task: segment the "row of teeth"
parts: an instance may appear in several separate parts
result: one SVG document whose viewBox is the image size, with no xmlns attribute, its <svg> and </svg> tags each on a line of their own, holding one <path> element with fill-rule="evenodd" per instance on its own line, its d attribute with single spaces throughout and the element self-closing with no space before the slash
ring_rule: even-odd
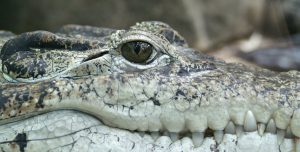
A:
<svg viewBox="0 0 300 152">
<path fill-rule="evenodd" d="M 277 140 L 279 145 L 283 142 L 284 138 L 288 138 L 292 139 L 296 137 L 297 138 L 292 132 L 290 126 L 287 127 L 287 129 L 281 129 L 277 128 L 274 119 L 270 119 L 268 123 L 266 124 L 261 123 L 257 123 L 255 118 L 252 112 L 248 111 L 245 117 L 244 123 L 243 127 L 242 125 L 236 125 L 231 121 L 230 120 L 224 130 L 215 130 L 207 129 L 206 131 L 202 132 L 194 132 L 190 133 L 190 135 L 195 146 L 197 147 L 201 146 L 203 141 L 205 137 L 209 136 L 211 133 L 214 137 L 216 142 L 219 144 L 223 141 L 223 138 L 224 134 L 236 134 L 237 138 L 244 134 L 244 132 L 252 132 L 257 131 L 260 136 L 264 136 L 263 135 L 265 132 L 270 133 L 277 134 Z M 164 135 L 169 136 L 173 142 L 178 140 L 182 133 L 168 132 L 152 132 L 150 133 L 153 139 L 156 140 L 159 136 Z M 184 132 L 185 136 L 188 134 Z M 140 134 L 144 134 L 142 133 L 140 132 Z"/>
</svg>

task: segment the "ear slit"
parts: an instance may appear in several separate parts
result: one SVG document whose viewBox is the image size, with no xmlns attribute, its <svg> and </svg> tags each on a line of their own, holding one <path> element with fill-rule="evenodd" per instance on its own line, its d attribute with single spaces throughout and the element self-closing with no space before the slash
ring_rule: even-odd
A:
<svg viewBox="0 0 300 152">
<path fill-rule="evenodd" d="M 83 60 L 82 62 L 87 62 L 87 61 L 95 59 L 105 55 L 109 53 L 109 51 L 105 51 L 95 54 L 92 55 Z"/>
</svg>

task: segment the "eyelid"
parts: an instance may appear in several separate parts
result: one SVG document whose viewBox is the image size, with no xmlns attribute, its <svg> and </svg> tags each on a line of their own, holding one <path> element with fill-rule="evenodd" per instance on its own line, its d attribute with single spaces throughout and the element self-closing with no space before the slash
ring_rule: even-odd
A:
<svg viewBox="0 0 300 152">
<path fill-rule="evenodd" d="M 120 53 L 120 50 L 122 45 L 128 42 L 137 41 L 141 41 L 146 42 L 152 45 L 156 51 L 161 52 L 167 54 L 168 54 L 167 49 L 166 47 L 165 49 L 165 45 L 161 45 L 162 42 L 166 41 L 161 37 L 157 35 L 153 34 L 143 31 L 131 31 L 127 33 L 126 33 L 122 36 L 122 40 L 120 44 L 119 44 L 117 49 Z"/>
<path fill-rule="evenodd" d="M 154 59 L 157 58 L 158 54 L 159 56 L 159 53 L 154 47 L 152 53 L 149 58 L 146 62 L 146 63 L 150 63 L 153 62 Z"/>
</svg>

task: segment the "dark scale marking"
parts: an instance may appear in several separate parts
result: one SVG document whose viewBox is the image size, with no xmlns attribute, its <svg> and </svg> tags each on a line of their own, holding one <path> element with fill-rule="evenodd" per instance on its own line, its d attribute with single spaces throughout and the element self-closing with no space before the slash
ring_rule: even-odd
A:
<svg viewBox="0 0 300 152">
<path fill-rule="evenodd" d="M 3 90 L 1 89 L 0 89 L 0 95 L 1 93 L 0 98 L 0 112 L 1 110 L 4 111 L 6 110 L 5 104 L 8 102 L 9 98 L 9 97 L 2 94 Z"/>
<path fill-rule="evenodd" d="M 29 98 L 29 92 L 27 93 L 22 94 L 22 97 L 24 101 L 27 101 Z"/>
<path fill-rule="evenodd" d="M 203 64 L 198 64 L 183 66 L 181 64 L 179 71 L 176 73 L 180 76 L 190 76 L 191 73 L 195 73 L 203 71 L 213 70 L 217 68 L 216 67 L 215 64 L 211 63 L 201 63 Z"/>
<path fill-rule="evenodd" d="M 186 96 L 184 92 L 182 90 L 178 89 L 177 88 L 176 95 L 177 96 L 181 95 L 182 96 Z"/>
<path fill-rule="evenodd" d="M 15 100 L 18 101 L 23 101 L 22 94 L 21 95 L 18 91 L 16 94 Z"/>
<path fill-rule="evenodd" d="M 90 42 L 90 40 L 80 40 L 68 38 L 62 38 L 50 32 L 44 31 L 35 31 L 37 32 L 32 32 L 24 33 L 20 35 L 13 39 L 7 41 L 3 47 L 2 47 L 0 59 L 5 60 L 10 56 L 17 52 L 24 51 L 34 51 L 30 48 L 45 48 L 54 50 L 55 49 L 62 49 L 72 51 L 84 51 L 92 49 L 98 48 L 98 41 L 95 41 L 92 46 Z"/>
<path fill-rule="evenodd" d="M 36 103 L 36 108 L 44 108 L 44 102 L 43 104 L 44 100 L 44 97 L 49 93 L 46 92 L 44 92 L 39 96 L 38 103 Z"/>
<path fill-rule="evenodd" d="M 133 141 L 133 144 L 131 148 L 132 151 L 135 147 L 135 143 Z"/>
<path fill-rule="evenodd" d="M 154 105 L 159 106 L 161 105 L 159 101 L 160 100 L 155 99 L 157 98 L 151 97 L 148 99 L 152 101 Z"/>
<path fill-rule="evenodd" d="M 46 56 L 46 58 L 51 59 L 51 54 L 49 52 Z"/>
<path fill-rule="evenodd" d="M 58 87 L 53 87 L 55 91 L 56 90 L 58 93 L 57 94 L 59 98 L 60 103 L 62 100 L 62 96 L 61 92 Z"/>
<path fill-rule="evenodd" d="M 79 92 L 82 92 L 80 96 L 82 99 L 83 100 L 87 100 L 88 99 L 86 95 L 88 92 L 89 94 L 89 89 L 84 89 L 81 84 L 79 87 Z"/>
<path fill-rule="evenodd" d="M 119 74 L 115 76 L 115 80 L 116 79 L 124 84 L 127 82 L 125 77 Z"/>
<path fill-rule="evenodd" d="M 2 146 L 1 148 L 1 152 L 6 152 L 3 148 Z"/>
<path fill-rule="evenodd" d="M 167 66 L 163 67 L 156 72 L 160 73 L 160 75 L 167 76 L 169 76 L 172 71 L 172 69 L 175 67 L 171 66 Z"/>
<path fill-rule="evenodd" d="M 29 93 L 26 89 L 26 92 L 22 93 L 17 92 L 16 95 L 16 96 L 15 100 L 18 101 L 19 105 L 18 103 L 18 109 L 20 109 L 23 103 L 28 101 L 29 97 Z"/>
<path fill-rule="evenodd" d="M 39 75 L 42 76 L 46 74 L 46 69 L 48 66 L 46 62 L 42 59 L 40 60 L 39 60 L 37 64 L 38 72 L 39 73 L 37 73 L 35 78 L 39 76 Z"/>
<path fill-rule="evenodd" d="M 14 140 L 13 143 L 14 145 L 14 143 L 18 145 L 19 147 L 20 152 L 25 152 L 25 148 L 27 147 L 27 141 L 28 143 L 27 138 L 27 134 L 25 133 L 21 133 L 17 134 L 17 135 Z"/>
<path fill-rule="evenodd" d="M 113 96 L 113 89 L 109 87 L 108 87 L 106 91 L 106 95 L 107 94 L 111 96 Z"/>
<path fill-rule="evenodd" d="M 199 97 L 197 93 L 196 93 L 192 95 L 192 99 L 195 99 Z"/>
<path fill-rule="evenodd" d="M 160 33 L 163 35 L 164 35 L 167 40 L 171 43 L 173 43 L 174 39 L 174 32 L 170 30 L 164 30 Z"/>
<path fill-rule="evenodd" d="M 171 29 L 165 29 L 161 31 L 160 34 L 161 34 L 172 44 L 180 46 L 184 46 L 187 45 L 186 41 L 177 33 L 175 31 Z"/>
<path fill-rule="evenodd" d="M 0 96 L 0 110 L 1 110 L 5 111 L 6 109 L 5 105 L 9 99 L 9 97 L 5 96 Z"/>
<path fill-rule="evenodd" d="M 46 90 L 50 88 L 53 88 L 53 90 L 57 90 L 58 91 L 58 95 L 61 102 L 62 98 L 62 97 L 58 87 L 55 86 L 55 82 L 49 82 L 46 84 L 41 83 L 40 85 L 40 89 L 41 93 L 38 100 L 38 103 L 36 103 L 36 108 L 44 108 L 45 104 L 44 106 L 44 99 L 48 94 L 48 92 Z"/>
</svg>

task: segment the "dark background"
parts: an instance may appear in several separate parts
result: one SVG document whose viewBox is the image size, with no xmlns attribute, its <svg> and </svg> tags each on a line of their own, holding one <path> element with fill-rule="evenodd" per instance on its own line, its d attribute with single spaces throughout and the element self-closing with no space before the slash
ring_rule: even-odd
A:
<svg viewBox="0 0 300 152">
<path fill-rule="evenodd" d="M 28 31 L 39 30 L 45 30 L 54 31 L 63 25 L 68 24 L 77 24 L 116 28 L 127 28 L 137 22 L 147 20 L 156 20 L 166 22 L 181 33 L 188 41 L 191 46 L 203 50 L 207 50 L 233 40 L 248 36 L 255 32 L 259 32 L 272 37 L 281 37 L 299 32 L 299 23 L 300 17 L 299 12 L 300 4 L 299 0 L 142 0 L 62 0 L 2 0 L 0 3 L 0 30 L 7 30 L 17 34 Z"/>
</svg>

